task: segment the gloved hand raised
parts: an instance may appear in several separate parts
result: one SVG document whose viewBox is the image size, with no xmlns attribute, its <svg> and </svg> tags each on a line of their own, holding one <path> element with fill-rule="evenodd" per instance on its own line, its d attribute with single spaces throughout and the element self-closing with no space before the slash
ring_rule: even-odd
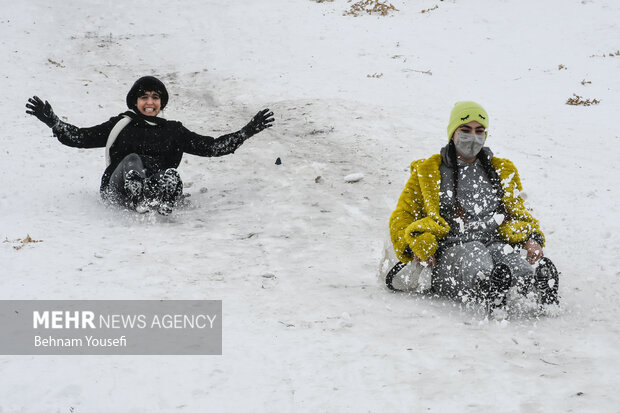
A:
<svg viewBox="0 0 620 413">
<path fill-rule="evenodd" d="M 26 113 L 34 116 L 51 128 L 51 127 L 55 126 L 59 119 L 54 113 L 50 105 L 47 101 L 43 102 L 39 97 L 35 96 L 28 99 L 28 103 L 26 105 L 27 110 Z"/>
<path fill-rule="evenodd" d="M 274 121 L 273 114 L 269 109 L 264 109 L 259 111 L 246 126 L 242 128 L 241 132 L 247 137 L 253 136 L 255 134 L 263 130 L 272 126 Z"/>
</svg>

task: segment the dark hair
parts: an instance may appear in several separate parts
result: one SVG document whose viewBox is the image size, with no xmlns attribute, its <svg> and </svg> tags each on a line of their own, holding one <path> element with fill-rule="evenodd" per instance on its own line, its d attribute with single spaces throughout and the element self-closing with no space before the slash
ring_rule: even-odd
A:
<svg viewBox="0 0 620 413">
<path fill-rule="evenodd" d="M 498 196 L 501 202 L 504 195 L 504 191 L 501 184 L 501 181 L 497 172 L 491 163 L 491 157 L 488 152 L 481 150 L 478 155 L 481 165 Z"/>
<path fill-rule="evenodd" d="M 136 105 L 139 96 L 146 92 L 156 92 L 160 95 L 161 101 L 161 109 L 164 109 L 168 102 L 169 96 L 165 86 L 160 80 L 152 76 L 144 76 L 137 80 L 133 85 L 127 95 L 126 99 L 126 103 L 129 109 L 133 109 Z"/>
</svg>

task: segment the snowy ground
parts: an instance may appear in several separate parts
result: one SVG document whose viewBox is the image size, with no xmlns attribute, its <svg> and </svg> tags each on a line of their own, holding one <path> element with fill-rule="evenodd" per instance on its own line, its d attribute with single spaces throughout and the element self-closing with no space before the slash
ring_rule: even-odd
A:
<svg viewBox="0 0 620 413">
<path fill-rule="evenodd" d="M 320 3 L 308 0 L 119 2 L 30 0 L 4 5 L 0 25 L 0 48 L 3 57 L 2 94 L 3 149 L 0 153 L 0 237 L 0 299 L 222 299 L 224 308 L 224 355 L 199 357 L 111 356 L 0 356 L 0 412 L 341 411 L 620 412 L 619 309 L 619 195 L 616 168 L 620 133 L 614 123 L 620 103 L 620 4 L 612 0 L 394 1 L 399 10 L 386 17 L 342 15 L 352 4 L 342 0 Z M 560 266 L 563 312 L 556 318 L 516 317 L 506 322 L 484 321 L 479 314 L 448 301 L 389 293 L 376 279 L 389 216 L 406 179 L 410 161 L 436 153 L 446 141 L 445 126 L 453 102 L 467 99 L 480 101 L 491 115 L 490 145 L 497 155 L 512 159 L 519 168 L 529 203 L 547 235 L 546 254 Z M 211 159 L 186 156 L 180 169 L 193 204 L 167 218 L 134 215 L 105 208 L 99 200 L 98 187 L 104 164 L 104 150 L 78 150 L 60 145 L 42 123 L 24 113 L 25 100 L 34 93 L 50 101 L 58 115 L 81 127 L 97 124 L 124 110 L 125 94 L 135 79 L 144 74 L 157 74 L 168 86 L 172 98 L 164 116 L 181 121 L 194 131 L 215 136 L 242 127 L 257 110 L 267 106 L 276 112 L 276 127 L 252 138 L 233 155 Z M 590 107 L 564 105 L 573 93 L 602 102 Z M 27 234 L 42 242 L 14 249 Z M 344 183 L 345 175 L 363 173 L 360 183 Z"/>
</svg>

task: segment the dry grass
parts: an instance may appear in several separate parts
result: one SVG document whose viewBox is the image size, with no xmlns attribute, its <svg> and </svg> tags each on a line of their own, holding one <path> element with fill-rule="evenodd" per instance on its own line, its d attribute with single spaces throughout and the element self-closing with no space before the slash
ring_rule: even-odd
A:
<svg viewBox="0 0 620 413">
<path fill-rule="evenodd" d="M 599 58 L 613 57 L 619 57 L 620 55 L 620 50 L 616 50 L 618 51 L 608 53 L 604 53 L 599 55 L 595 54 L 590 56 L 590 58 L 594 58 L 601 57 Z"/>
<path fill-rule="evenodd" d="M 350 9 L 344 12 L 344 15 L 351 15 L 357 17 L 364 14 L 387 16 L 391 11 L 399 11 L 392 4 L 385 1 L 377 0 L 361 0 L 351 5 Z"/>
<path fill-rule="evenodd" d="M 439 5 L 435 5 L 434 7 L 427 9 L 421 11 L 422 14 L 430 12 L 439 8 Z"/>
<path fill-rule="evenodd" d="M 9 239 L 5 237 L 4 243 L 14 242 L 18 242 L 20 244 L 12 247 L 16 250 L 20 250 L 26 245 L 30 243 L 38 243 L 43 241 L 41 240 L 33 240 L 29 234 L 27 234 L 26 238 L 22 239 L 21 238 L 14 241 L 10 241 Z"/>
<path fill-rule="evenodd" d="M 600 103 L 600 100 L 594 99 L 585 99 L 579 95 L 573 94 L 573 97 L 569 98 L 566 102 L 567 105 L 583 106 L 587 106 L 596 105 Z"/>
</svg>

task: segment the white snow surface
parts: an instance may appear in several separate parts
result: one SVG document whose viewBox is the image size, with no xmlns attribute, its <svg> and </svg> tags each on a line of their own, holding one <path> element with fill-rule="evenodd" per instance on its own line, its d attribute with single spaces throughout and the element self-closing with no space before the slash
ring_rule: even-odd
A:
<svg viewBox="0 0 620 413">
<path fill-rule="evenodd" d="M 618 183 L 620 83 L 620 3 L 613 0 L 509 0 L 393 1 L 397 9 L 388 16 L 344 16 L 350 2 L 215 0 L 134 2 L 2 0 L 0 47 L 3 55 L 0 170 L 0 299 L 222 299 L 224 312 L 223 356 L 0 356 L 0 413 L 27 412 L 371 411 L 376 412 L 620 412 L 619 253 L 620 236 Z M 451 106 L 458 100 L 478 100 L 490 113 L 489 145 L 497 156 L 510 158 L 519 169 L 528 202 L 548 238 L 545 252 L 561 270 L 562 311 L 556 317 L 516 316 L 500 322 L 448 300 L 391 293 L 376 278 L 389 216 L 407 179 L 410 161 L 436 153 L 447 142 L 446 127 Z M 104 207 L 97 192 L 104 163 L 104 149 L 73 149 L 57 143 L 46 126 L 24 113 L 27 98 L 35 94 L 50 102 L 58 115 L 78 126 L 96 125 L 125 110 L 125 94 L 138 76 L 156 74 L 167 84 L 171 99 L 164 115 L 199 133 L 216 136 L 241 128 L 257 110 L 268 107 L 276 113 L 276 125 L 245 143 L 235 154 L 214 159 L 186 155 L 179 169 L 191 198 L 191 207 L 175 211 L 171 217 L 141 216 Z M 574 93 L 601 103 L 587 107 L 564 104 Z M 342 177 L 361 172 L 365 178 L 352 186 Z M 27 234 L 40 242 L 13 249 Z"/>
</svg>

